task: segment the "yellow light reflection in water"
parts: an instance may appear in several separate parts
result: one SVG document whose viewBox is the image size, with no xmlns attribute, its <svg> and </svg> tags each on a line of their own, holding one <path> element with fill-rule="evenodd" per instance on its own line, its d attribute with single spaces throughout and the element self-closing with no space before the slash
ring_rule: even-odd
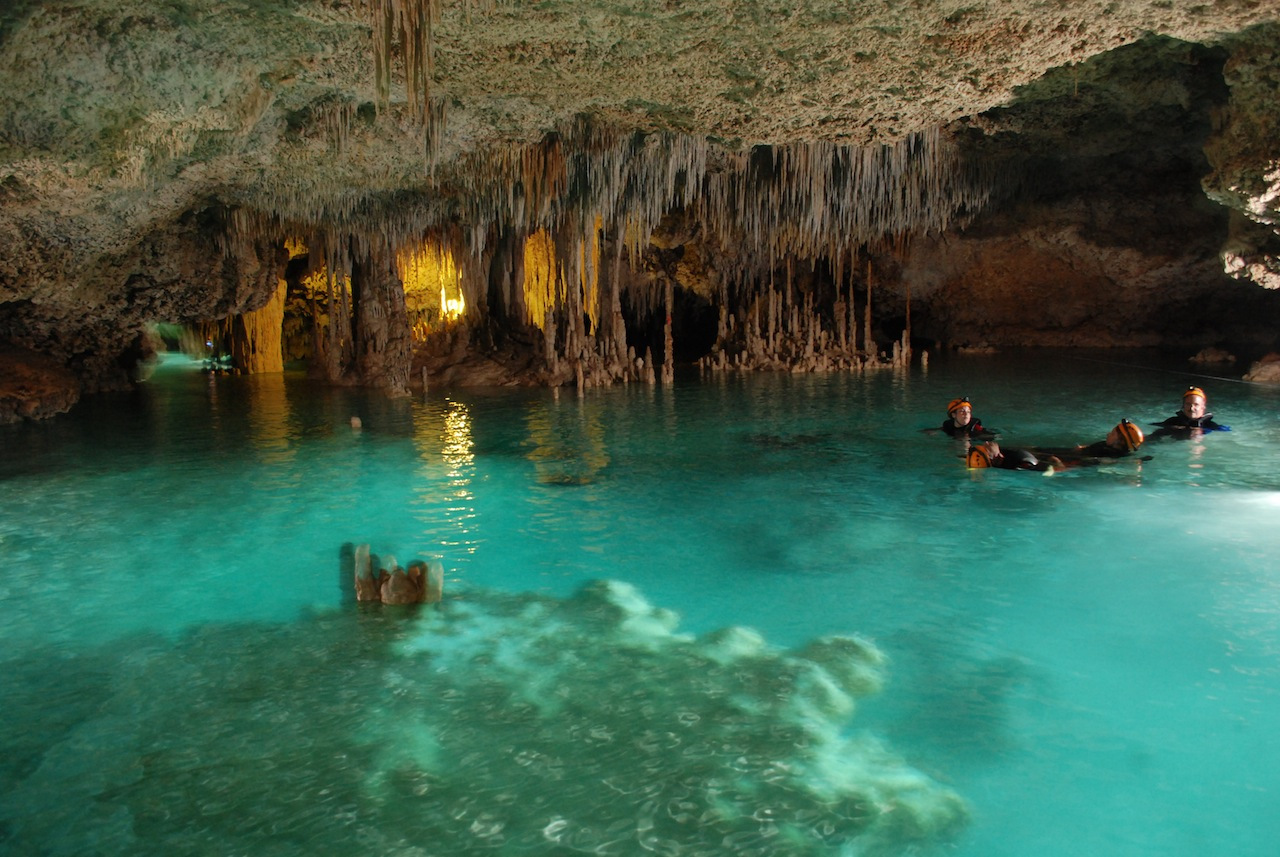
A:
<svg viewBox="0 0 1280 857">
<path fill-rule="evenodd" d="M 449 476 L 465 485 L 470 482 L 470 469 L 474 462 L 473 442 L 470 416 L 465 406 L 457 402 L 448 402 L 449 410 L 445 415 L 442 439 L 442 457 L 451 468 Z"/>
<path fill-rule="evenodd" d="M 283 374 L 261 374 L 251 376 L 245 380 L 249 393 L 250 406 L 249 417 L 253 445 L 260 453 L 263 463 L 279 466 L 291 463 L 297 454 L 291 442 L 292 430 L 290 423 L 291 413 Z"/>
<path fill-rule="evenodd" d="M 424 487 L 416 504 L 424 508 L 424 521 L 429 532 L 439 534 L 437 542 L 446 558 L 461 553 L 473 554 L 477 548 L 475 496 L 471 486 L 475 477 L 475 458 L 471 416 L 467 407 L 462 402 L 446 401 L 438 405 L 422 409 L 415 414 L 414 441 L 422 464 L 419 470 L 419 483 Z"/>
</svg>

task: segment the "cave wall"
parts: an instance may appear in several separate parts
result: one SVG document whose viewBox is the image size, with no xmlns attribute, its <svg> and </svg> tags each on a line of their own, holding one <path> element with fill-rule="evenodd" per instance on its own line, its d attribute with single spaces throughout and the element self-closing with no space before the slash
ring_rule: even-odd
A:
<svg viewBox="0 0 1280 857">
<path fill-rule="evenodd" d="M 1203 184 L 1214 180 L 1209 154 L 1223 147 L 1222 134 L 1239 135 L 1238 122 L 1224 124 L 1240 94 L 1228 85 L 1227 69 L 1238 69 L 1242 60 L 1224 50 L 1153 37 L 1069 69 L 1056 70 L 1020 90 L 1011 104 L 959 122 L 955 131 L 974 157 L 990 158 L 1018 177 L 1015 185 L 971 221 L 943 231 L 911 235 L 896 248 L 864 248 L 875 267 L 876 334 L 881 349 L 902 331 L 911 301 L 912 337 L 925 347 L 1164 347 L 1187 356 L 1213 346 L 1254 358 L 1276 348 L 1280 322 L 1280 295 L 1241 278 L 1225 261 L 1243 218 L 1205 193 Z M 676 245 L 691 259 L 722 259 L 734 251 L 698 245 L 698 230 L 683 222 L 655 241 L 662 249 L 650 265 L 661 274 L 714 299 L 717 273 L 702 262 L 662 262 Z M 798 261 L 823 273 L 809 279 L 805 290 L 827 297 L 828 330 L 839 336 L 830 258 Z M 856 317 L 866 277 L 856 268 L 849 271 Z M 779 283 L 790 275 L 779 266 L 768 275 Z M 1253 43 L 1242 52 L 1253 58 Z"/>
<path fill-rule="evenodd" d="M 0 301 L 0 340 L 53 358 L 73 371 L 85 393 L 125 389 L 135 381 L 139 363 L 152 353 L 150 328 L 157 321 L 184 323 L 221 319 L 260 308 L 274 295 L 288 255 L 281 245 L 233 234 L 226 210 L 214 208 L 195 211 L 152 231 L 135 245 L 95 259 L 94 263 L 63 270 L 56 261 L 44 274 L 31 273 L 40 287 L 15 300 Z"/>
<path fill-rule="evenodd" d="M 982 146 L 1000 145 L 1002 135 L 1011 134 L 1026 161 L 1028 187 L 1007 205 L 984 213 L 970 229 L 913 243 L 904 273 L 925 303 L 916 334 L 955 345 L 1162 346 L 1190 354 L 1209 346 L 1257 356 L 1275 348 L 1280 330 L 1280 303 L 1265 276 L 1245 284 L 1229 260 L 1241 229 L 1239 216 L 1203 190 L 1223 177 L 1210 163 L 1232 125 L 1224 122 L 1245 95 L 1230 85 L 1230 70 L 1257 50 L 1252 41 L 1237 54 L 1158 38 L 1122 48 L 1073 69 L 1054 72 L 1020 92 L 1014 103 L 975 118 L 973 125 L 983 129 Z"/>
<path fill-rule="evenodd" d="M 915 336 L 944 344 L 1192 345 L 1237 342 L 1262 350 L 1272 341 L 1280 214 L 1279 13 L 1265 4 L 1047 4 L 1028 2 L 786 4 L 768 21 L 743 0 L 716 0 L 696 10 L 621 3 L 608 15 L 575 3 L 438 9 L 434 68 L 423 78 L 403 63 L 410 41 L 380 56 L 368 37 L 382 1 L 271 4 L 86 0 L 70 5 L 29 0 L 0 15 L 0 341 L 52 357 L 88 392 L 126 386 L 147 353 L 149 324 L 234 318 L 268 304 L 283 273 L 285 239 L 334 237 L 391 252 L 425 236 L 450 243 L 465 274 L 470 316 L 443 344 L 411 343 L 398 331 L 395 275 L 369 277 L 374 297 L 327 318 L 342 331 L 310 327 L 326 378 L 400 390 L 425 368 L 444 377 L 467 359 L 490 364 L 471 379 L 571 382 L 588 356 L 604 378 L 644 376 L 643 349 L 690 358 L 743 337 L 743 310 L 788 282 L 787 310 L 815 314 L 805 336 L 846 346 L 864 322 L 866 279 L 874 277 L 873 343 L 852 343 L 864 357 L 893 344 L 910 306 Z M 551 235 L 571 282 L 597 229 L 603 234 L 598 308 L 576 286 L 561 291 L 551 324 L 531 333 L 523 307 L 517 246 L 540 229 Z M 883 200 L 863 203 L 880 170 L 890 183 Z M 897 171 L 926 163 L 912 179 Z"/>
</svg>

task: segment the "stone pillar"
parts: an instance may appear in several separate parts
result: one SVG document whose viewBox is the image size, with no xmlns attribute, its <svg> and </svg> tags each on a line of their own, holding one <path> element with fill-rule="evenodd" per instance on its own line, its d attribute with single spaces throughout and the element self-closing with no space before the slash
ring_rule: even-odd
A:
<svg viewBox="0 0 1280 857">
<path fill-rule="evenodd" d="M 234 317 L 231 332 L 231 352 L 234 365 L 247 374 L 279 373 L 283 371 L 281 340 L 285 301 L 288 286 L 284 280 L 280 280 L 276 292 L 263 308 Z"/>
<path fill-rule="evenodd" d="M 392 252 L 374 249 L 363 257 L 353 261 L 351 274 L 355 304 L 355 348 L 357 373 L 360 383 L 398 395 L 408 395 L 412 352 L 412 342 L 403 289 Z"/>
<path fill-rule="evenodd" d="M 673 282 L 668 278 L 665 285 L 664 302 L 665 315 L 664 330 L 664 360 L 661 372 L 661 379 L 663 384 L 672 384 L 674 379 L 674 354 L 672 325 L 673 326 L 672 314 L 674 307 L 674 289 Z"/>
</svg>

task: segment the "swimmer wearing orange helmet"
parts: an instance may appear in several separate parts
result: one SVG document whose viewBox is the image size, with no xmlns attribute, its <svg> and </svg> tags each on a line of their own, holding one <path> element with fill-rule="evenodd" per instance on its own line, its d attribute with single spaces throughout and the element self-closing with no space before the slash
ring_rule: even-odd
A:
<svg viewBox="0 0 1280 857">
<path fill-rule="evenodd" d="M 1229 431 L 1230 427 L 1219 424 L 1212 419 L 1213 415 L 1207 412 L 1207 397 L 1203 389 L 1197 386 L 1191 386 L 1183 393 L 1181 409 L 1173 416 L 1153 425 L 1159 427 L 1157 431 L 1152 433 L 1152 438 L 1165 437 L 1189 438 L 1207 431 Z"/>
<path fill-rule="evenodd" d="M 966 457 L 966 464 L 970 469 L 993 468 L 1016 470 L 1027 470 L 1047 473 L 1062 466 L 1062 462 L 1054 456 L 1039 457 L 1029 450 L 1013 448 L 1002 448 L 995 440 L 971 445 Z"/>
<path fill-rule="evenodd" d="M 948 417 L 941 426 L 941 430 L 949 436 L 959 438 L 988 437 L 992 434 L 983 427 L 979 418 L 973 415 L 972 406 L 967 396 L 951 400 L 948 404 L 947 409 Z"/>
<path fill-rule="evenodd" d="M 1036 453 L 1057 455 L 1070 464 L 1097 463 L 1097 459 L 1121 458 L 1130 455 L 1140 447 L 1145 441 L 1144 433 L 1137 424 L 1125 418 L 1109 431 L 1105 439 L 1089 444 L 1067 449 L 1034 449 Z"/>
</svg>

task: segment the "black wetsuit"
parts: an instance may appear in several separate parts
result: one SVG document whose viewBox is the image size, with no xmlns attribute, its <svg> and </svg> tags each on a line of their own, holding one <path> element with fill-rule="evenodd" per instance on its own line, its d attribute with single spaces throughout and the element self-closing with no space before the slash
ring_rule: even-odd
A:
<svg viewBox="0 0 1280 857">
<path fill-rule="evenodd" d="M 1118 448 L 1110 445 L 1103 439 L 1065 454 L 1073 457 L 1086 458 L 1120 458 L 1130 455 L 1131 451 L 1124 447 Z"/>
<path fill-rule="evenodd" d="M 1085 446 L 1069 448 L 1035 448 L 1034 452 L 1039 455 L 1056 457 L 1063 466 L 1097 465 L 1101 459 L 1115 459 L 1127 456 L 1132 453 L 1125 448 L 1119 448 L 1109 445 L 1104 439 Z"/>
<path fill-rule="evenodd" d="M 1191 418 L 1180 410 L 1175 415 L 1152 425 L 1159 426 L 1158 430 L 1150 434 L 1148 438 L 1165 437 L 1189 438 L 1200 432 L 1219 430 L 1226 431 L 1229 427 L 1218 424 L 1212 418 L 1213 414 L 1207 414 L 1198 418 Z"/>
<path fill-rule="evenodd" d="M 1043 472 L 1053 466 L 1051 462 L 1041 460 L 1034 454 L 1028 450 L 1022 449 L 1001 447 L 999 457 L 990 460 L 991 467 L 1003 469 L 1020 470 L 1029 470 Z"/>
<path fill-rule="evenodd" d="M 943 432 L 952 437 L 967 437 L 990 436 L 990 432 L 985 429 L 978 418 L 974 415 L 965 426 L 957 426 L 954 419 L 949 417 L 940 427 Z"/>
</svg>

